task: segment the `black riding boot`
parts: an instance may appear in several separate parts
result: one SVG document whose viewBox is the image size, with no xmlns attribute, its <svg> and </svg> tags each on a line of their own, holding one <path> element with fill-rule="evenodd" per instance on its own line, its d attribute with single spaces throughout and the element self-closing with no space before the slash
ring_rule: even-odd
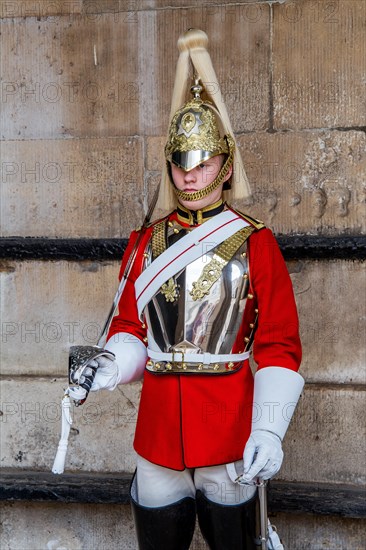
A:
<svg viewBox="0 0 366 550">
<path fill-rule="evenodd" d="M 135 489 L 134 491 L 135 481 L 134 479 L 131 485 L 131 503 L 137 536 L 139 550 L 188 550 L 194 533 L 196 512 L 195 501 L 193 498 L 189 497 L 184 498 L 179 501 L 169 505 L 151 508 L 143 506 L 137 503 Z"/>
<path fill-rule="evenodd" d="M 255 541 L 256 511 L 256 496 L 244 503 L 237 505 L 226 505 L 218 504 L 207 499 L 201 491 L 197 491 L 196 501 L 199 524 L 203 536 L 209 546 L 210 550 L 258 550 Z"/>
</svg>

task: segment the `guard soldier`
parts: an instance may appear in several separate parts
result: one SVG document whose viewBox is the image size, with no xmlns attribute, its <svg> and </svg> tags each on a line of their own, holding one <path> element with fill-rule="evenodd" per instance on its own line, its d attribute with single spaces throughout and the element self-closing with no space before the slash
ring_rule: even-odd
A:
<svg viewBox="0 0 366 550">
<path fill-rule="evenodd" d="M 144 378 L 134 443 L 137 454 L 137 468 L 131 489 L 131 498 L 139 545 L 142 550 L 181 550 L 189 548 L 194 531 L 196 511 L 203 536 L 212 550 L 257 549 L 254 533 L 256 489 L 250 482 L 255 479 L 269 479 L 280 470 L 283 455 L 281 443 L 303 386 L 303 378 L 297 373 L 301 358 L 297 313 L 291 283 L 284 261 L 271 231 L 261 222 L 234 209 L 232 205 L 249 195 L 249 186 L 207 47 L 208 39 L 203 31 L 191 29 L 177 41 L 180 52 L 174 89 L 161 186 L 155 211 L 161 214 L 159 219 L 132 233 L 122 263 L 121 274 L 134 250 L 134 261 L 119 304 L 119 312 L 113 319 L 105 348 L 115 354 L 115 360 L 98 357 L 92 365 L 97 368 L 91 391 L 107 389 Z M 257 369 L 254 378 L 248 361 L 252 346 Z M 194 68 L 195 81 L 188 102 L 186 95 L 191 82 L 190 63 Z M 236 484 L 238 476 L 249 485 Z"/>
</svg>

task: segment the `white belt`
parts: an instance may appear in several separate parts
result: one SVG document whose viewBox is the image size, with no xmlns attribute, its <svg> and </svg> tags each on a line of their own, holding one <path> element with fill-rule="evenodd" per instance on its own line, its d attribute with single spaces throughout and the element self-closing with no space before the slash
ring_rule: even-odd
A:
<svg viewBox="0 0 366 550">
<path fill-rule="evenodd" d="M 250 355 L 250 351 L 234 354 L 221 354 L 199 353 L 185 353 L 182 351 L 176 351 L 169 353 L 159 352 L 147 349 L 148 357 L 154 361 L 175 362 L 200 363 L 200 364 L 207 365 L 219 363 L 238 362 L 248 359 Z"/>
</svg>

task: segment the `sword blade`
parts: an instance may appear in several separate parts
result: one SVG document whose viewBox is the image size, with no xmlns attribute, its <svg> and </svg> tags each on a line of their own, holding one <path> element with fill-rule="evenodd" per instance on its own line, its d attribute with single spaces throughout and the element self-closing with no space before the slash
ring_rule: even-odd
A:
<svg viewBox="0 0 366 550">
<path fill-rule="evenodd" d="M 117 309 L 121 297 L 134 263 L 137 253 L 140 244 L 143 236 L 143 231 L 141 230 L 133 249 L 130 255 L 116 293 L 110 310 L 102 330 L 98 339 L 97 346 L 103 348 L 105 344 L 110 325 Z M 142 227 L 145 227 L 149 223 L 158 198 L 159 190 L 159 185 L 156 189 L 143 223 Z"/>
</svg>

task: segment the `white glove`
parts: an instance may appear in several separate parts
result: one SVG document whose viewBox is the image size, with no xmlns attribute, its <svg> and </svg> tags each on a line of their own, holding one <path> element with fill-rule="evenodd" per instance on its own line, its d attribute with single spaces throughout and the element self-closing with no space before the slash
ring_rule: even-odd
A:
<svg viewBox="0 0 366 550">
<path fill-rule="evenodd" d="M 279 470 L 283 462 L 282 440 L 286 432 L 293 413 L 302 391 L 304 380 L 298 373 L 288 369 L 279 367 L 266 367 L 256 372 L 254 382 L 254 391 L 252 425 L 252 431 L 245 447 L 243 456 L 244 464 L 244 474 L 241 479 L 246 483 L 256 477 L 263 479 L 271 479 Z"/>
<path fill-rule="evenodd" d="M 114 390 L 118 383 L 119 377 L 119 367 L 116 361 L 108 358 L 104 356 L 100 356 L 95 359 L 89 363 L 89 367 L 97 367 L 95 375 L 90 391 L 98 391 L 102 389 L 106 389 L 111 391 Z"/>
<path fill-rule="evenodd" d="M 125 384 L 140 380 L 143 376 L 147 359 L 147 353 L 145 344 L 135 336 L 131 334 L 121 332 L 123 333 L 118 333 L 111 337 L 105 346 L 105 349 L 112 352 L 115 356 L 115 361 L 118 366 L 118 372 L 117 381 L 114 387 L 119 384 Z"/>
<path fill-rule="evenodd" d="M 246 444 L 243 455 L 244 465 L 244 474 L 241 479 L 247 483 L 257 477 L 266 480 L 271 478 L 278 472 L 281 467 L 283 459 L 282 443 L 280 439 L 276 434 L 263 430 L 254 430 L 251 434 Z"/>
<path fill-rule="evenodd" d="M 147 358 L 146 346 L 136 337 L 127 333 L 118 333 L 111 338 L 106 344 L 105 349 L 114 353 L 116 359 L 114 360 L 102 355 L 90 361 L 80 377 L 79 384 L 86 384 L 91 391 L 98 391 L 103 389 L 114 390 L 118 384 L 123 384 L 135 381 L 141 379 L 143 375 Z M 76 388 L 70 388 L 70 395 L 75 399 L 85 399 L 87 391 L 80 387 Z"/>
</svg>

